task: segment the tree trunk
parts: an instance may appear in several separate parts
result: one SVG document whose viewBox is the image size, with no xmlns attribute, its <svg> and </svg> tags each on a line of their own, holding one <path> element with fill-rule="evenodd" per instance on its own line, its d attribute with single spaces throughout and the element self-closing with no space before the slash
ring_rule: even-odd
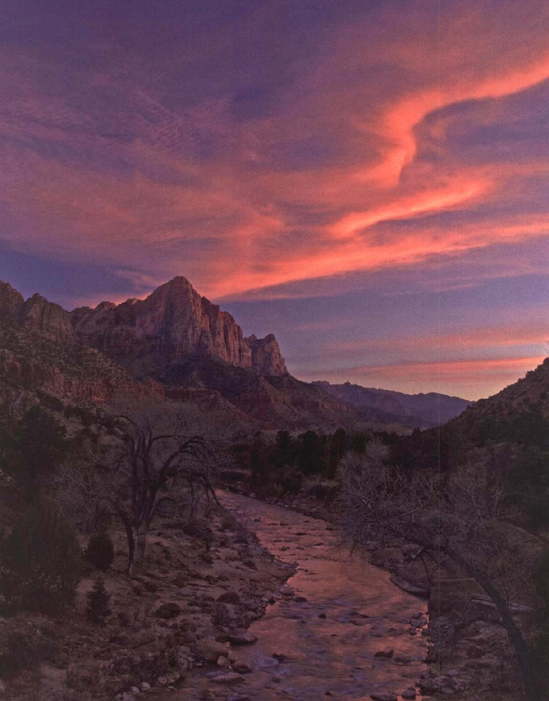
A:
<svg viewBox="0 0 549 701">
<path fill-rule="evenodd" d="M 148 529 L 145 524 L 138 528 L 137 534 L 136 557 L 136 564 L 140 565 L 144 561 L 147 541 Z"/>
<path fill-rule="evenodd" d="M 134 561 L 135 547 L 135 541 L 131 524 L 129 520 L 126 516 L 121 513 L 118 513 L 124 525 L 126 533 L 128 545 L 128 561 L 127 574 L 131 576 L 132 574 Z"/>
<path fill-rule="evenodd" d="M 504 598 L 494 586 L 480 572 L 457 553 L 450 549 L 446 549 L 447 554 L 466 570 L 478 583 L 484 589 L 495 605 L 508 635 L 509 640 L 515 652 L 519 669 L 528 701 L 539 701 L 539 697 L 534 673 L 530 663 L 530 652 L 521 631 L 515 622 L 511 612 Z"/>
</svg>

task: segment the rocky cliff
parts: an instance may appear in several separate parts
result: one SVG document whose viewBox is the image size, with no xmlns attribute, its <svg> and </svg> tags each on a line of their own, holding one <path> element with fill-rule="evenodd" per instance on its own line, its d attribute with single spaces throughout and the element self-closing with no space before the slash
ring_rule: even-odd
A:
<svg viewBox="0 0 549 701">
<path fill-rule="evenodd" d="M 75 333 L 89 345 L 108 354 L 139 375 L 146 375 L 191 356 L 214 356 L 234 366 L 245 368 L 254 368 L 263 374 L 283 375 L 287 372 L 278 344 L 272 334 L 261 340 L 253 336 L 244 339 L 242 330 L 231 315 L 197 293 L 189 282 L 183 277 L 177 277 L 156 290 L 144 300 L 130 299 L 119 305 L 104 301 L 94 309 L 85 307 L 74 310 L 70 315 Z"/>
<path fill-rule="evenodd" d="M 0 319 L 14 323 L 31 332 L 35 332 L 51 341 L 62 342 L 74 339 L 74 334 L 68 313 L 60 306 L 50 302 L 39 294 L 35 294 L 25 301 L 22 295 L 7 283 L 0 281 Z"/>
<path fill-rule="evenodd" d="M 190 401 L 208 409 L 226 412 L 229 421 L 272 429 L 337 427 L 343 419 L 351 422 L 360 418 L 355 409 L 337 400 L 321 388 L 299 381 L 288 373 L 276 339 L 272 334 L 260 339 L 254 336 L 246 338 L 233 317 L 197 293 L 185 278 L 176 278 L 156 290 L 144 300 L 130 299 L 120 305 L 104 301 L 92 309 L 84 306 L 69 313 L 37 294 L 26 300 L 7 283 L 0 283 L 0 402 L 12 394 L 45 392 L 69 401 L 110 402 L 122 396 L 127 398 Z"/>
</svg>

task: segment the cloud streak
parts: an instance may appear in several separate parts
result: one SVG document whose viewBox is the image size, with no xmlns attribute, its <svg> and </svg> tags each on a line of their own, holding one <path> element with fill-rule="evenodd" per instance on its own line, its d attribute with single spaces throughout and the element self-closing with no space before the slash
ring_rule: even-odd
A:
<svg viewBox="0 0 549 701">
<path fill-rule="evenodd" d="M 406 270 L 432 272 L 463 261 L 470 269 L 458 279 L 437 278 L 437 290 L 457 291 L 480 281 L 521 275 L 532 262 L 511 264 L 504 252 L 523 245 L 533 252 L 549 235 L 549 208 L 544 194 L 549 182 L 549 126 L 543 118 L 549 98 L 549 8 L 540 0 L 521 5 L 512 1 L 446 2 L 436 13 L 430 2 L 371 4 L 347 0 L 341 5 L 319 0 L 314 9 L 270 1 L 231 13 L 222 4 L 181 2 L 152 14 L 136 6 L 131 22 L 114 7 L 94 9 L 94 22 L 84 8 L 59 0 L 65 11 L 53 16 L 31 0 L 34 10 L 26 18 L 27 37 L 22 36 L 20 10 L 7 10 L 0 67 L 0 135 L 3 145 L 3 168 L 0 177 L 0 244 L 14 254 L 39 256 L 45 264 L 105 266 L 114 280 L 110 291 L 102 284 L 77 298 L 141 296 L 173 275 L 185 274 L 201 292 L 217 300 L 299 299 L 317 289 L 346 292 L 351 278 L 367 288 L 379 274 L 402 276 L 391 292 L 396 300 L 407 291 Z"/>
</svg>

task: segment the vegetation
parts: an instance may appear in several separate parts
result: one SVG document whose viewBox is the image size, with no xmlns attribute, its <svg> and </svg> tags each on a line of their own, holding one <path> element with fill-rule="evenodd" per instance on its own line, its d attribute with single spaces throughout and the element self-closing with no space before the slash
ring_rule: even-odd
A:
<svg viewBox="0 0 549 701">
<path fill-rule="evenodd" d="M 68 523 L 54 507 L 43 503 L 35 503 L 13 528 L 10 534 L 0 545 L 0 591 L 9 607 L 16 610 L 20 608 L 34 611 L 49 612 L 59 611 L 73 602 L 80 577 L 81 567 L 81 551 L 73 530 Z"/>
<path fill-rule="evenodd" d="M 208 465 L 215 457 L 201 434 L 186 434 L 184 411 L 179 414 L 152 406 L 118 415 L 113 423 L 109 421 L 109 428 L 115 440 L 109 445 L 84 457 L 79 465 L 72 465 L 59 475 L 60 490 L 58 497 L 84 528 L 85 522 L 96 525 L 111 517 L 119 519 L 125 531 L 128 544 L 128 573 L 144 559 L 148 533 L 155 518 L 167 504 L 177 505 L 186 502 L 181 490 L 185 485 L 190 499 L 190 518 L 192 518 L 197 498 L 202 494 L 215 496 L 209 477 Z"/>
<path fill-rule="evenodd" d="M 23 670 L 31 670 L 39 667 L 42 651 L 41 646 L 37 645 L 30 635 L 20 631 L 13 631 L 7 635 L 7 639 L 3 647 L 4 651 L 0 656 L 0 677 L 7 680 L 10 680 Z"/>
<path fill-rule="evenodd" d="M 84 554 L 87 561 L 97 570 L 107 572 L 114 560 L 114 549 L 112 540 L 107 533 L 102 532 L 92 536 L 89 540 Z"/>
<path fill-rule="evenodd" d="M 68 455 L 70 444 L 66 436 L 66 429 L 52 414 L 37 404 L 28 410 L 19 422 L 4 421 L 2 438 L 4 443 L 3 461 L 5 470 L 13 475 L 20 483 L 26 487 L 29 495 L 35 494 L 40 480 L 51 476 L 56 468 Z"/>
<path fill-rule="evenodd" d="M 250 444 L 240 443 L 233 446 L 233 458 L 238 467 L 251 470 L 254 486 L 275 490 L 280 494 L 296 494 L 306 486 L 312 489 L 312 482 L 337 480 L 339 464 L 343 456 L 350 450 L 362 453 L 372 438 L 370 434 L 358 432 L 348 433 L 341 427 L 332 434 L 321 435 L 311 430 L 305 432 L 294 437 L 286 430 L 279 431 L 274 441 L 268 441 L 259 433 Z"/>
<path fill-rule="evenodd" d="M 520 596 L 523 601 L 531 587 L 531 573 L 519 546 L 514 548 L 509 530 L 504 525 L 510 515 L 505 504 L 503 489 L 498 479 L 479 464 L 466 467 L 449 475 L 425 470 L 407 471 L 384 464 L 382 447 L 375 452 L 371 450 L 363 457 L 351 456 L 345 466 L 343 481 L 344 521 L 346 533 L 353 545 L 363 548 L 370 539 L 382 543 L 391 538 L 399 538 L 419 546 L 440 565 L 444 558 L 450 558 L 482 587 L 495 605 L 515 652 L 528 698 L 538 699 L 528 645 L 509 608 L 510 598 Z"/>
<path fill-rule="evenodd" d="M 104 626 L 107 618 L 111 613 L 109 605 L 111 596 L 106 589 L 103 579 L 99 575 L 96 579 L 92 590 L 87 593 L 87 603 L 86 614 L 88 621 L 95 625 Z"/>
</svg>

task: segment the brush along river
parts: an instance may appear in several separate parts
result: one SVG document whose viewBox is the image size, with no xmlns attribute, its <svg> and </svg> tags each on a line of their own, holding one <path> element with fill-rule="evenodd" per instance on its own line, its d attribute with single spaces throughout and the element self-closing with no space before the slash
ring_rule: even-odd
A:
<svg viewBox="0 0 549 701">
<path fill-rule="evenodd" d="M 426 657 L 427 645 L 421 631 L 410 626 L 410 619 L 426 609 L 425 603 L 395 587 L 389 580 L 389 574 L 368 564 L 340 548 L 338 531 L 325 522 L 287 509 L 223 491 L 219 497 L 224 506 L 252 532 L 256 534 L 261 544 L 277 558 L 296 565 L 297 571 L 279 591 L 275 602 L 268 606 L 264 617 L 252 624 L 249 630 L 258 638 L 254 644 L 233 646 L 234 666 L 247 665 L 251 672 L 239 676 L 226 670 L 196 670 L 172 696 L 177 701 L 214 698 L 226 701 L 268 701 L 278 699 L 312 701 L 329 698 L 345 699 L 396 698 L 413 698 L 411 690 L 426 667 L 422 661 Z"/>
</svg>

